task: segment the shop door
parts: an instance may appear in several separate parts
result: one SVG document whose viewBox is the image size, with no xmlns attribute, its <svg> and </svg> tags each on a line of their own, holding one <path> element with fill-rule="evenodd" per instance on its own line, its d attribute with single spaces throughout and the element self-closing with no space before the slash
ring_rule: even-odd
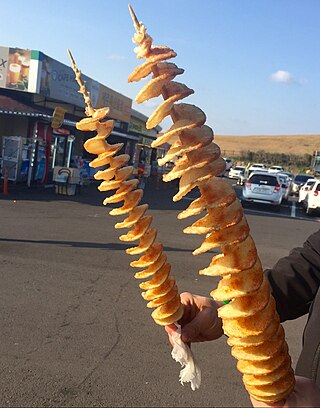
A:
<svg viewBox="0 0 320 408">
<path fill-rule="evenodd" d="M 5 136 L 3 138 L 2 161 L 1 165 L 2 169 L 2 179 L 4 176 L 5 168 L 8 172 L 8 179 L 12 181 L 17 181 L 19 172 L 19 167 L 21 159 L 21 154 L 22 138 L 18 136 Z"/>
<path fill-rule="evenodd" d="M 57 166 L 65 167 L 69 167 L 70 163 L 74 139 L 76 138 L 72 135 L 59 135 L 53 134 L 51 147 L 52 157 L 51 159 L 52 167 L 53 168 Z"/>
<path fill-rule="evenodd" d="M 53 135 L 52 140 L 51 150 L 52 154 L 52 160 L 50 160 L 52 164 L 52 168 L 53 168 L 57 166 L 65 167 L 66 166 L 67 154 L 67 136 L 63 135 Z"/>
</svg>

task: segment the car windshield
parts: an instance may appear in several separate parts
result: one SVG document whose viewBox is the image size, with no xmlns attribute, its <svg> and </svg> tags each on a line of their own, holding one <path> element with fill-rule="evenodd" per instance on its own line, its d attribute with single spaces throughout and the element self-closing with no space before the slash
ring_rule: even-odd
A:
<svg viewBox="0 0 320 408">
<path fill-rule="evenodd" d="M 234 170 L 238 170 L 242 171 L 246 168 L 239 166 L 237 166 L 232 169 Z"/>
<path fill-rule="evenodd" d="M 277 179 L 278 178 L 267 175 L 253 175 L 249 180 L 251 183 L 256 184 L 268 185 L 272 186 L 276 186 L 278 183 Z"/>
<path fill-rule="evenodd" d="M 307 175 L 297 175 L 294 180 L 300 182 L 306 182 L 310 177 Z"/>
</svg>

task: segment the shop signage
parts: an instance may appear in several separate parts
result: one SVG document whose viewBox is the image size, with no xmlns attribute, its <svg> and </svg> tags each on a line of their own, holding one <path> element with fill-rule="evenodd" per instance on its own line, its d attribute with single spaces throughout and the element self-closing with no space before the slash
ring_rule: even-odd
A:
<svg viewBox="0 0 320 408">
<path fill-rule="evenodd" d="M 61 127 L 63 123 L 65 114 L 65 109 L 59 106 L 57 106 L 54 111 L 51 123 L 51 127 L 55 129 Z"/>
<path fill-rule="evenodd" d="M 143 144 L 141 145 L 149 146 L 151 147 L 152 140 L 148 138 L 142 137 L 139 139 L 139 143 Z"/>
<path fill-rule="evenodd" d="M 74 73 L 72 68 L 53 59 L 40 52 L 41 69 L 40 92 L 42 95 L 81 107 L 85 108 L 85 103 L 82 96 L 79 92 L 79 86 L 76 81 Z M 130 121 L 132 100 L 129 98 L 101 84 L 82 74 L 82 78 L 86 85 L 87 90 L 90 94 L 91 103 L 93 107 L 98 108 L 106 106 L 110 108 L 110 117 L 129 123 Z"/>
<path fill-rule="evenodd" d="M 37 93 L 59 101 L 75 105 L 79 107 L 85 108 L 85 103 L 82 96 L 79 92 L 79 88 L 72 68 L 36 50 L 29 50 L 17 48 L 0 47 L 0 88 L 7 88 L 22 91 Z M 130 123 L 132 101 L 131 99 L 82 74 L 82 78 L 90 95 L 92 106 L 98 108 L 106 106 L 110 108 L 110 118 Z"/>
<path fill-rule="evenodd" d="M 30 75 L 36 76 L 37 72 L 32 68 L 36 68 L 32 65 L 31 56 L 31 50 L 22 49 L 18 48 L 0 47 L 0 88 L 4 88 L 16 90 L 21 91 L 34 92 L 30 83 Z"/>
<path fill-rule="evenodd" d="M 101 107 L 108 106 L 110 109 L 110 117 L 121 120 L 122 121 L 128 123 L 130 122 L 132 101 L 131 99 L 101 84 L 100 83 L 96 107 Z"/>
<path fill-rule="evenodd" d="M 55 128 L 57 129 L 53 129 L 53 134 L 60 135 L 69 135 L 70 133 L 71 132 L 67 129 L 61 128 Z"/>
<path fill-rule="evenodd" d="M 72 68 L 52 58 L 47 56 L 41 52 L 39 52 L 40 66 L 40 94 L 45 96 L 81 107 L 85 108 L 85 103 L 82 96 L 79 92 L 79 86 L 75 80 L 75 76 Z M 82 75 L 83 79 L 86 83 L 87 87 L 91 80 L 84 75 Z"/>
<path fill-rule="evenodd" d="M 141 135 L 151 136 L 156 136 L 156 133 L 154 129 L 147 129 L 144 122 L 143 121 L 133 117 L 131 117 L 129 127 L 129 131 L 133 132 L 138 133 Z"/>
</svg>

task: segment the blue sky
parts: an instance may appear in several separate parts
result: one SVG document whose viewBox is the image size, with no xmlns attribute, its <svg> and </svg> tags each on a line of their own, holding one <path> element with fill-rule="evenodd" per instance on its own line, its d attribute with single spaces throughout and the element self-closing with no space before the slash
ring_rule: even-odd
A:
<svg viewBox="0 0 320 408">
<path fill-rule="evenodd" d="M 178 55 L 173 61 L 186 72 L 177 79 L 195 90 L 195 94 L 184 100 L 200 107 L 207 114 L 207 123 L 219 135 L 302 134 L 320 133 L 320 54 L 319 50 L 320 28 L 320 0 L 132 0 L 131 4 L 139 20 L 144 22 L 156 45 L 166 45 L 174 49 Z M 133 51 L 132 36 L 134 32 L 126 1 L 120 0 L 18 0 L 12 1 L 0 0 L 1 9 L 0 44 L 4 46 L 37 49 L 64 63 L 69 64 L 66 48 L 71 50 L 80 69 L 88 76 L 133 99 L 145 82 L 129 84 L 126 78 L 139 63 Z M 133 104 L 134 108 L 149 115 L 160 102 L 158 98 L 140 105 Z M 164 129 L 170 123 L 163 122 Z"/>
</svg>

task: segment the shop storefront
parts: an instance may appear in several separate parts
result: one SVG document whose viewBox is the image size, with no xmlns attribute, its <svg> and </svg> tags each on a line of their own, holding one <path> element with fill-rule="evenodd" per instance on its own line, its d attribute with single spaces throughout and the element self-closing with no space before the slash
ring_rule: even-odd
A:
<svg viewBox="0 0 320 408">
<path fill-rule="evenodd" d="M 156 137 L 161 128 L 159 125 L 154 129 L 147 129 L 146 126 L 147 117 L 139 112 L 133 110 L 129 129 L 129 133 L 138 136 L 138 141 L 135 145 L 132 154 L 132 163 L 134 167 L 134 171 L 139 177 L 146 178 L 154 178 L 161 174 L 163 169 L 158 167 L 157 159 L 162 156 L 167 149 L 156 149 L 151 147 L 152 142 Z"/>
<path fill-rule="evenodd" d="M 52 181 L 52 168 L 59 163 L 67 166 L 70 161 L 70 157 L 72 150 L 72 145 L 75 138 L 71 133 L 75 128 L 75 121 L 63 120 L 63 127 L 56 129 L 52 129 L 51 124 L 52 117 L 47 110 L 29 106 L 5 95 L 0 95 L 0 127 L 1 131 L 0 136 L 0 169 L 4 170 L 6 168 L 8 172 L 8 180 L 13 182 L 30 184 L 35 183 L 45 184 Z"/>
<path fill-rule="evenodd" d="M 0 169 L 9 168 L 9 180 L 28 184 L 37 183 L 48 184 L 52 183 L 55 167 L 84 167 L 87 171 L 90 179 L 96 170 L 89 168 L 88 163 L 94 158 L 83 149 L 84 140 L 94 136 L 94 132 L 80 132 L 75 127 L 77 121 L 84 117 L 85 102 L 79 92 L 72 68 L 57 61 L 39 51 L 16 48 L 0 47 L 0 57 L 3 62 L 0 68 Z M 121 152 L 128 153 L 132 158 L 132 163 L 138 168 L 138 161 L 145 160 L 145 175 L 151 174 L 151 166 L 156 155 L 151 148 L 151 141 L 156 137 L 157 131 L 146 131 L 145 124 L 147 117 L 130 108 L 133 100 L 84 75 L 87 89 L 90 93 L 92 104 L 95 108 L 106 106 L 110 107 L 109 119 L 115 120 L 114 129 L 107 141 L 111 143 L 125 143 Z M 53 111 L 58 107 L 64 111 L 64 117 L 59 128 L 52 128 Z"/>
</svg>

